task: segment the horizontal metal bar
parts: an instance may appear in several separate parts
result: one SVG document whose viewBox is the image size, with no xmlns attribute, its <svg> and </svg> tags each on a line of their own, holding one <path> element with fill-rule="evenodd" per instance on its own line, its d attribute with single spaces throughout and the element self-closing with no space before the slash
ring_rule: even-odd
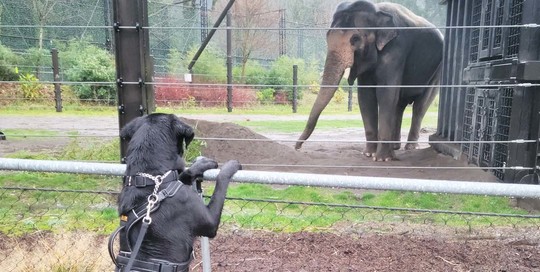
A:
<svg viewBox="0 0 540 272">
<path fill-rule="evenodd" d="M 268 184 L 309 186 L 357 189 L 392 190 L 437 193 L 464 194 L 515 197 L 540 198 L 540 185 L 497 183 L 476 182 L 468 181 L 436 180 L 399 178 L 331 175 L 296 173 L 241 170 L 236 173 L 233 178 L 233 182 Z M 18 159 L 0 158 L 0 169 L 6 170 L 23 171 L 55 172 L 112 175 L 120 176 L 124 174 L 125 165 L 121 164 L 90 163 L 84 162 Z M 216 180 L 219 170 L 215 169 L 204 172 L 204 180 Z"/>
<path fill-rule="evenodd" d="M 105 163 L 78 162 L 74 161 L 64 161 L 42 160 L 22 159 L 0 158 L 0 170 L 26 171 L 43 172 L 77 173 L 80 174 L 88 174 L 107 175 L 122 176 L 125 171 L 125 165 L 121 164 Z"/>
<path fill-rule="evenodd" d="M 434 144 L 432 143 L 445 144 L 449 143 L 458 144 L 489 143 L 493 144 L 498 143 L 504 144 L 505 143 L 514 143 L 519 144 L 532 143 L 536 143 L 538 140 L 531 140 L 521 139 L 501 141 L 497 140 L 459 141 L 445 141 L 441 140 L 437 141 L 402 141 L 390 140 L 386 141 L 382 140 L 371 141 L 365 140 L 334 140 L 330 139 L 318 140 L 277 139 L 266 138 L 262 139 L 258 138 L 226 138 L 204 137 L 195 137 L 196 140 L 211 141 L 221 141 L 264 142 L 302 142 L 307 143 L 311 142 L 334 143 L 401 143 Z M 13 134 L 5 133 L 5 137 L 20 138 L 81 138 L 112 137 L 120 137 L 117 135 L 51 135 L 29 134 Z"/>
<path fill-rule="evenodd" d="M 467 87 L 476 88 L 486 88 L 509 87 L 539 87 L 540 83 L 510 83 L 508 84 L 459 84 L 437 85 L 428 85 L 430 84 L 422 85 L 361 85 L 362 88 L 416 88 L 433 87 L 433 86 L 441 88 L 463 88 Z M 258 88 L 277 87 L 287 87 L 310 88 L 314 87 L 315 85 L 290 85 L 284 84 L 280 85 L 274 84 L 239 84 L 235 83 L 231 84 L 221 83 L 199 83 L 177 82 L 172 82 L 168 83 L 162 82 L 144 82 L 144 84 L 158 86 L 162 85 L 169 86 L 181 86 L 204 87 L 227 87 L 234 86 Z M 45 81 L 39 81 L 40 84 L 52 84 L 56 83 L 68 85 L 70 84 L 77 85 L 75 84 L 108 85 L 119 84 L 116 82 L 98 82 L 82 81 L 78 82 L 72 81 Z M 36 83 L 33 81 L 0 81 L 0 83 L 11 83 L 15 84 L 30 83 Z M 336 88 L 341 87 L 340 85 L 316 85 L 319 88 Z M 142 82 L 126 82 L 120 82 L 124 85 L 140 85 Z"/>
<path fill-rule="evenodd" d="M 310 30 L 320 31 L 335 30 L 353 30 L 357 29 L 370 30 L 400 30 L 402 29 L 407 30 L 438 29 L 474 29 L 519 28 L 540 28 L 539 24 L 532 23 L 530 24 L 500 25 L 475 25 L 453 26 L 409 26 L 405 27 L 401 26 L 389 27 L 339 27 L 341 28 L 333 27 L 289 27 L 285 28 L 277 27 L 233 27 L 221 28 L 217 26 L 211 27 L 205 27 L 205 29 L 212 30 L 226 29 L 237 30 L 272 30 L 276 31 L 281 30 L 289 31 Z M 78 26 L 46 25 L 41 26 L 35 25 L 0 25 L 0 29 L 3 28 L 45 28 L 76 29 L 80 28 L 89 29 L 113 29 L 113 26 L 98 25 Z M 118 26 L 119 29 L 166 29 L 175 30 L 179 29 L 188 30 L 199 30 L 203 27 L 197 26 L 148 26 L 144 27 L 130 26 Z"/>
</svg>

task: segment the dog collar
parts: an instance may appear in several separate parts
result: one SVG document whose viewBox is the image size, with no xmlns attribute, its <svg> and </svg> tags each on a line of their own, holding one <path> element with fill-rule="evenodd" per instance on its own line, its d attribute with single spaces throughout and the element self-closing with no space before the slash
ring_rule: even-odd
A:
<svg viewBox="0 0 540 272">
<path fill-rule="evenodd" d="M 142 188 L 148 186 L 153 186 L 155 185 L 155 181 L 150 178 L 141 176 L 142 175 L 135 175 L 133 176 L 124 176 L 123 179 L 123 185 L 126 186 L 134 186 L 138 188 Z M 163 183 L 180 180 L 179 179 L 179 174 L 177 170 L 174 170 L 162 180 Z"/>
</svg>

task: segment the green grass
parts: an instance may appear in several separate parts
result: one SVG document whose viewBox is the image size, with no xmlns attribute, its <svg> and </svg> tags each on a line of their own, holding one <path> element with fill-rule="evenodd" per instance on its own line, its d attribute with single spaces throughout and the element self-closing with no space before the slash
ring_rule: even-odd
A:
<svg viewBox="0 0 540 272">
<path fill-rule="evenodd" d="M 448 226 L 470 228 L 500 226 L 509 226 L 513 224 L 540 224 L 540 219 L 528 219 L 486 216 L 431 212 L 393 210 L 394 208 L 403 209 L 421 209 L 433 211 L 463 211 L 467 212 L 522 215 L 529 212 L 512 206 L 508 198 L 464 195 L 455 195 L 390 191 L 374 193 L 367 192 L 355 194 L 351 191 L 298 186 L 293 186 L 282 188 L 276 188 L 267 185 L 247 184 L 234 184 L 229 188 L 228 197 L 232 199 L 227 202 L 223 215 L 223 221 L 229 224 L 248 229 L 260 229 L 285 232 L 330 230 L 340 225 L 353 225 L 372 222 L 406 222 L 412 224 L 438 224 Z M 242 198 L 270 200 L 261 202 L 246 200 Z M 211 194 L 212 188 L 208 188 L 206 193 Z"/>
</svg>

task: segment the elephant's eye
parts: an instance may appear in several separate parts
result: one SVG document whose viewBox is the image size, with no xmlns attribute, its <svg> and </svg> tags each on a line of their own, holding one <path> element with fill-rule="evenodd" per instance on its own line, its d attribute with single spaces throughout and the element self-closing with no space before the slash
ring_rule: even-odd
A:
<svg viewBox="0 0 540 272">
<path fill-rule="evenodd" d="M 354 44 L 360 41 L 361 39 L 359 35 L 353 35 L 350 40 L 351 44 Z"/>
</svg>

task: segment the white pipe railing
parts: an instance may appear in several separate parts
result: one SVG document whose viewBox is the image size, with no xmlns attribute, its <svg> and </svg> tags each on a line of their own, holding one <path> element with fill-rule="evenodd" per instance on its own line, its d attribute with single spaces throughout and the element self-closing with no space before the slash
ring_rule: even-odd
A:
<svg viewBox="0 0 540 272">
<path fill-rule="evenodd" d="M 439 193 L 462 194 L 533 198 L 540 198 L 540 186 L 536 185 L 464 181 L 417 179 L 403 178 L 352 176 L 294 173 L 240 170 L 233 177 L 233 182 L 308 186 L 359 189 L 390 190 Z M 121 164 L 80 162 L 20 159 L 0 158 L 0 170 L 24 171 L 57 172 L 87 174 L 111 175 L 122 176 L 125 171 L 125 165 Z M 204 180 L 215 180 L 219 172 L 218 168 L 204 172 Z"/>
</svg>

